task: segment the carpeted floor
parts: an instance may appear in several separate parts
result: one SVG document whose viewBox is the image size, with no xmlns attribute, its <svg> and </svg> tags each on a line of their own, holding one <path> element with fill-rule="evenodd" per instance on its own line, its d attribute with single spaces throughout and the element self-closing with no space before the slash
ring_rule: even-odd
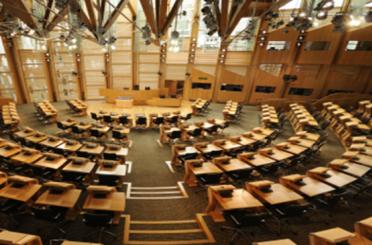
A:
<svg viewBox="0 0 372 245">
<path fill-rule="evenodd" d="M 254 227 L 246 230 L 247 238 L 242 238 L 234 244 L 249 244 L 253 241 L 258 241 L 276 239 L 280 237 L 288 237 L 300 245 L 308 244 L 308 236 L 310 232 L 337 226 L 352 230 L 354 222 L 372 215 L 371 204 L 371 199 L 361 196 L 350 201 L 350 208 L 337 208 L 330 210 L 323 209 L 314 211 L 305 219 L 290 219 L 288 225 L 284 225 L 283 233 L 279 236 L 266 228 Z M 166 145 L 162 147 L 158 145 L 156 141 L 159 136 L 158 130 L 132 130 L 130 137 L 134 144 L 129 153 L 128 160 L 133 162 L 132 172 L 125 178 L 125 182 L 130 182 L 132 186 L 145 187 L 176 186 L 177 182 L 183 180 L 184 170 L 180 168 L 175 169 L 175 173 L 171 172 L 165 163 L 166 160 L 170 160 L 170 147 Z M 195 219 L 195 213 L 203 213 L 207 205 L 207 198 L 206 191 L 195 192 L 195 188 L 189 188 L 185 186 L 189 198 L 166 200 L 141 200 L 133 199 L 127 200 L 125 214 L 129 214 L 132 220 L 172 220 Z M 259 125 L 259 112 L 255 106 L 245 106 L 240 121 L 232 124 L 224 132 L 225 136 L 237 135 Z M 340 156 L 344 150 L 334 135 L 330 132 L 328 141 L 318 156 L 307 160 L 306 168 L 323 165 L 329 161 Z M 33 217 L 26 215 L 19 218 L 20 225 L 14 230 L 42 235 L 44 241 L 58 237 L 58 233 L 51 231 L 52 227 L 43 222 L 35 221 Z M 22 122 L 22 126 L 28 126 L 50 134 L 58 131 L 55 125 L 42 125 L 33 114 L 34 110 L 33 105 L 20 105 L 18 109 Z M 79 219 L 64 226 L 68 233 L 66 239 L 81 241 L 95 241 L 95 235 L 89 235 L 91 229 L 87 227 Z M 221 224 L 216 224 L 207 216 L 206 221 L 218 244 L 228 244 L 231 235 L 229 231 L 220 231 Z M 222 118 L 223 104 L 211 104 L 209 113 L 204 117 L 193 117 L 190 122 L 205 121 L 207 117 Z M 104 244 L 122 244 L 123 228 L 123 221 L 117 226 L 112 228 L 112 231 L 118 235 L 118 240 L 106 240 Z M 59 112 L 59 119 L 71 117 L 65 103 L 54 103 Z M 294 133 L 287 122 L 284 132 L 274 142 L 282 142 Z M 307 170 L 290 169 L 290 172 L 302 173 Z M 90 121 L 89 116 L 77 119 Z M 277 177 L 267 176 L 268 179 L 276 180 Z M 195 234 L 193 238 L 197 239 L 199 234 Z M 0 226 L 7 227 L 3 223 Z M 175 227 L 167 227 L 168 230 Z M 182 239 L 182 235 L 176 237 Z M 85 199 L 81 198 L 81 202 Z"/>
</svg>

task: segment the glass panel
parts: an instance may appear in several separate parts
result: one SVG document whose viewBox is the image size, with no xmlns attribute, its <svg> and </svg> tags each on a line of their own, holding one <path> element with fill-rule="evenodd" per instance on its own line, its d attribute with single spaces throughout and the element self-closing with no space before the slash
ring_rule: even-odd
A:
<svg viewBox="0 0 372 245">
<path fill-rule="evenodd" d="M 268 43 L 266 47 L 266 50 L 271 51 L 279 51 L 288 50 L 289 46 L 289 42 L 283 41 L 268 41 Z"/>
</svg>

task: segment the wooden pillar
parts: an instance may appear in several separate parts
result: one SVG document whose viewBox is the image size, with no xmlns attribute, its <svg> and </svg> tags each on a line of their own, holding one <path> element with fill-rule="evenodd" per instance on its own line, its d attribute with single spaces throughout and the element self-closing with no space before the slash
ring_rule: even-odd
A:
<svg viewBox="0 0 372 245">
<path fill-rule="evenodd" d="M 9 67 L 10 73 L 12 79 L 15 92 L 17 97 L 17 101 L 19 104 L 26 103 L 28 102 L 27 98 L 27 94 L 23 86 L 24 85 L 22 74 L 18 72 L 17 66 L 18 67 L 19 67 L 16 60 L 13 42 L 13 40 L 2 37 L 2 40 Z"/>
<path fill-rule="evenodd" d="M 138 54 L 136 44 L 136 22 L 136 17 L 137 16 L 133 15 L 132 32 L 131 44 L 132 48 L 132 88 L 136 85 L 138 84 Z"/>
<path fill-rule="evenodd" d="M 60 99 L 59 95 L 57 82 L 56 73 L 54 65 L 55 63 L 55 59 L 53 51 L 53 46 L 52 41 L 48 40 L 47 43 L 47 50 L 45 54 L 44 52 L 46 68 L 47 72 L 46 72 L 49 90 L 51 96 L 50 96 L 52 101 L 57 101 Z"/>
<path fill-rule="evenodd" d="M 77 75 L 78 90 L 78 94 L 80 99 L 85 100 L 86 98 L 84 86 L 84 81 L 82 69 L 82 63 L 81 54 L 80 52 L 76 52 L 75 55 L 75 63 L 77 68 L 77 72 L 76 77 Z"/>
<path fill-rule="evenodd" d="M 104 56 L 105 68 L 106 87 L 107 88 L 111 88 L 113 87 L 112 70 L 112 55 L 111 50 L 108 50 L 105 54 Z"/>
</svg>

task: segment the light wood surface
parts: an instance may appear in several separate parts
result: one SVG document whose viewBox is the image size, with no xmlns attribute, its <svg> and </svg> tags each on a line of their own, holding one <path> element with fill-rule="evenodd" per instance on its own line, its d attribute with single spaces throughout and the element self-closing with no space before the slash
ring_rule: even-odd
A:
<svg viewBox="0 0 372 245">
<path fill-rule="evenodd" d="M 281 183 L 287 187 L 296 191 L 308 197 L 312 197 L 325 194 L 331 192 L 335 190 L 332 186 L 326 184 L 318 180 L 306 176 L 304 175 L 294 174 L 292 175 L 282 176 L 280 179 L 280 183 Z M 298 181 L 301 180 L 302 182 L 301 184 L 297 184 L 296 181 Z"/>
<path fill-rule="evenodd" d="M 334 228 L 316 232 L 310 234 L 310 244 L 313 245 L 323 245 L 325 241 L 326 242 L 328 242 L 325 244 L 335 244 L 339 242 L 348 241 L 348 239 L 355 236 L 354 233 L 352 233 L 348 231 L 338 227 Z"/>
<path fill-rule="evenodd" d="M 42 245 L 42 241 L 41 241 L 40 237 L 33 235 L 22 233 L 3 230 L 4 231 L 0 231 L 0 242 L 1 244 L 20 245 Z"/>
</svg>

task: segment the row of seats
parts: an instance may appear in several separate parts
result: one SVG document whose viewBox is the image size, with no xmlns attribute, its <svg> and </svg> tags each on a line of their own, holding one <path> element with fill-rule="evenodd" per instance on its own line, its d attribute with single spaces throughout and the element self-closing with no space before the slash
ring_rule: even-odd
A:
<svg viewBox="0 0 372 245">
<path fill-rule="evenodd" d="M 153 113 L 148 115 L 144 114 L 136 114 L 133 119 L 132 115 L 124 113 L 122 114 L 112 113 L 101 111 L 97 113 L 91 111 L 91 117 L 95 120 L 110 125 L 121 125 L 130 128 L 134 127 L 135 128 L 156 128 L 163 124 L 172 124 L 177 125 L 179 122 L 189 120 L 191 117 L 191 113 L 182 114 L 178 111 L 170 113 L 156 114 Z"/>
<path fill-rule="evenodd" d="M 338 105 L 331 102 L 324 102 L 323 105 L 322 114 L 324 118 L 330 122 L 330 126 L 343 144 L 346 146 L 350 145 L 353 137 L 360 136 L 366 136 L 371 134 L 371 128 L 367 125 L 362 122 L 344 109 Z"/>
<path fill-rule="evenodd" d="M 363 100 L 358 102 L 358 106 L 356 111 L 354 113 L 355 116 L 361 119 L 362 122 L 372 127 L 372 122 L 371 118 L 372 112 L 372 102 L 369 100 Z"/>
<path fill-rule="evenodd" d="M 257 127 L 250 131 L 246 132 L 241 135 L 237 136 L 233 136 L 226 139 L 219 139 L 212 143 L 204 142 L 195 143 L 193 146 L 188 146 L 185 144 L 176 144 L 172 146 L 172 157 L 171 163 L 174 165 L 184 165 L 186 160 L 194 159 L 198 159 L 202 157 L 207 160 L 225 154 L 234 156 L 238 153 L 244 151 L 255 151 L 260 148 L 268 144 L 278 136 L 278 131 L 270 129 Z"/>
<path fill-rule="evenodd" d="M 222 181 L 226 181 L 226 176 L 234 182 L 240 182 L 264 174 L 273 174 L 282 173 L 291 166 L 301 167 L 302 162 L 317 152 L 323 144 L 320 140 L 320 136 L 318 135 L 306 132 L 301 132 L 301 134 L 291 138 L 286 141 L 273 146 L 259 149 L 255 152 L 247 151 L 240 145 L 232 142 L 226 141 L 222 144 L 217 141 L 210 146 L 206 145 L 202 149 L 198 144 L 194 144 L 195 148 L 200 152 L 197 159 L 185 160 L 185 182 L 192 186 L 200 185 L 205 186 L 213 184 L 218 184 Z M 213 152 L 206 152 L 207 147 L 212 148 L 213 145 Z"/>
<path fill-rule="evenodd" d="M 34 104 L 36 111 L 35 113 L 38 119 L 44 123 L 48 124 L 49 123 L 55 122 L 57 119 L 57 111 L 53 105 L 47 100 L 44 100 L 40 102 Z"/>
<path fill-rule="evenodd" d="M 267 128 L 278 129 L 282 127 L 285 118 L 285 114 L 283 113 L 279 113 L 274 106 L 271 106 L 267 104 L 263 104 L 259 107 L 261 107 L 261 122 L 262 126 Z"/>
<path fill-rule="evenodd" d="M 41 184 L 37 179 L 19 175 L 8 176 L 2 172 L 2 179 L 3 183 L 0 187 L 0 212 L 5 216 L 10 227 L 16 226 L 21 223 L 24 216 L 30 215 L 39 220 L 49 222 L 49 232 L 58 231 L 58 238 L 62 238 L 67 234 L 63 228 L 63 224 L 71 220 L 75 220 L 81 213 L 83 223 L 90 227 L 95 227 L 94 233 L 88 234 L 90 238 L 98 234 L 98 240 L 100 243 L 103 234 L 107 234 L 116 239 L 116 235 L 107 231 L 107 227 L 118 224 L 121 216 L 125 209 L 125 193 L 117 191 L 115 187 L 106 186 L 90 185 L 84 190 L 78 188 L 73 184 L 65 182 L 47 181 Z M 3 235 L 0 231 L 0 242 Z M 48 236 L 44 234 L 43 238 Z"/>
<path fill-rule="evenodd" d="M 210 103 L 210 101 L 198 98 L 193 102 L 191 106 L 193 116 L 194 115 L 200 115 L 204 113 L 208 110 L 208 107 Z"/>
<path fill-rule="evenodd" d="M 172 144 L 178 141 L 189 141 L 208 136 L 213 136 L 222 133 L 224 129 L 230 125 L 227 121 L 218 119 L 209 119 L 205 122 L 196 122 L 193 124 L 181 123 L 177 125 L 165 124 L 161 124 L 159 128 L 159 132 L 160 134 L 158 143 L 162 144 L 168 143 Z"/>
<path fill-rule="evenodd" d="M 20 119 L 16 108 L 16 104 L 12 102 L 7 103 L 9 104 L 3 105 L 1 106 L 0 123 L 0 128 L 3 130 L 11 130 L 15 129 L 19 125 Z"/>
<path fill-rule="evenodd" d="M 242 109 L 242 105 L 241 105 L 237 102 L 231 101 L 233 100 L 229 100 L 227 101 L 222 113 L 223 113 L 223 118 L 227 121 L 233 121 L 238 120 L 241 114 Z"/>
<path fill-rule="evenodd" d="M 79 122 L 73 119 L 67 119 L 63 121 L 57 121 L 57 127 L 62 130 L 59 134 L 64 134 L 68 135 L 72 134 L 75 137 L 79 139 L 83 138 L 99 142 L 102 140 L 106 141 L 111 140 L 118 143 L 126 145 L 130 145 L 130 141 L 127 135 L 130 133 L 130 129 L 120 125 L 114 126 L 110 126 L 100 123 Z"/>
<path fill-rule="evenodd" d="M 92 148 L 91 143 L 82 144 L 78 143 L 80 147 L 75 153 L 70 152 L 68 155 L 57 154 L 61 148 L 50 146 L 46 149 L 39 150 L 31 148 L 24 147 L 1 138 L 0 143 L 0 157 L 2 160 L 1 167 L 9 172 L 14 172 L 20 174 L 25 174 L 29 176 L 34 176 L 47 179 L 71 181 L 78 185 L 83 185 L 87 183 L 96 183 L 113 186 L 121 186 L 123 178 L 126 174 L 126 166 L 125 166 L 128 149 L 117 145 L 108 144 L 104 146 L 96 146 Z"/>
<path fill-rule="evenodd" d="M 73 112 L 77 114 L 82 116 L 87 114 L 88 105 L 86 103 L 79 99 L 73 99 L 69 100 L 66 100 L 66 103 Z"/>
<path fill-rule="evenodd" d="M 302 131 L 317 132 L 321 129 L 320 126 L 317 121 L 313 116 L 306 108 L 306 107 L 297 103 L 293 103 L 289 105 L 290 109 L 288 113 L 288 119 L 291 123 L 295 131 Z"/>
</svg>

